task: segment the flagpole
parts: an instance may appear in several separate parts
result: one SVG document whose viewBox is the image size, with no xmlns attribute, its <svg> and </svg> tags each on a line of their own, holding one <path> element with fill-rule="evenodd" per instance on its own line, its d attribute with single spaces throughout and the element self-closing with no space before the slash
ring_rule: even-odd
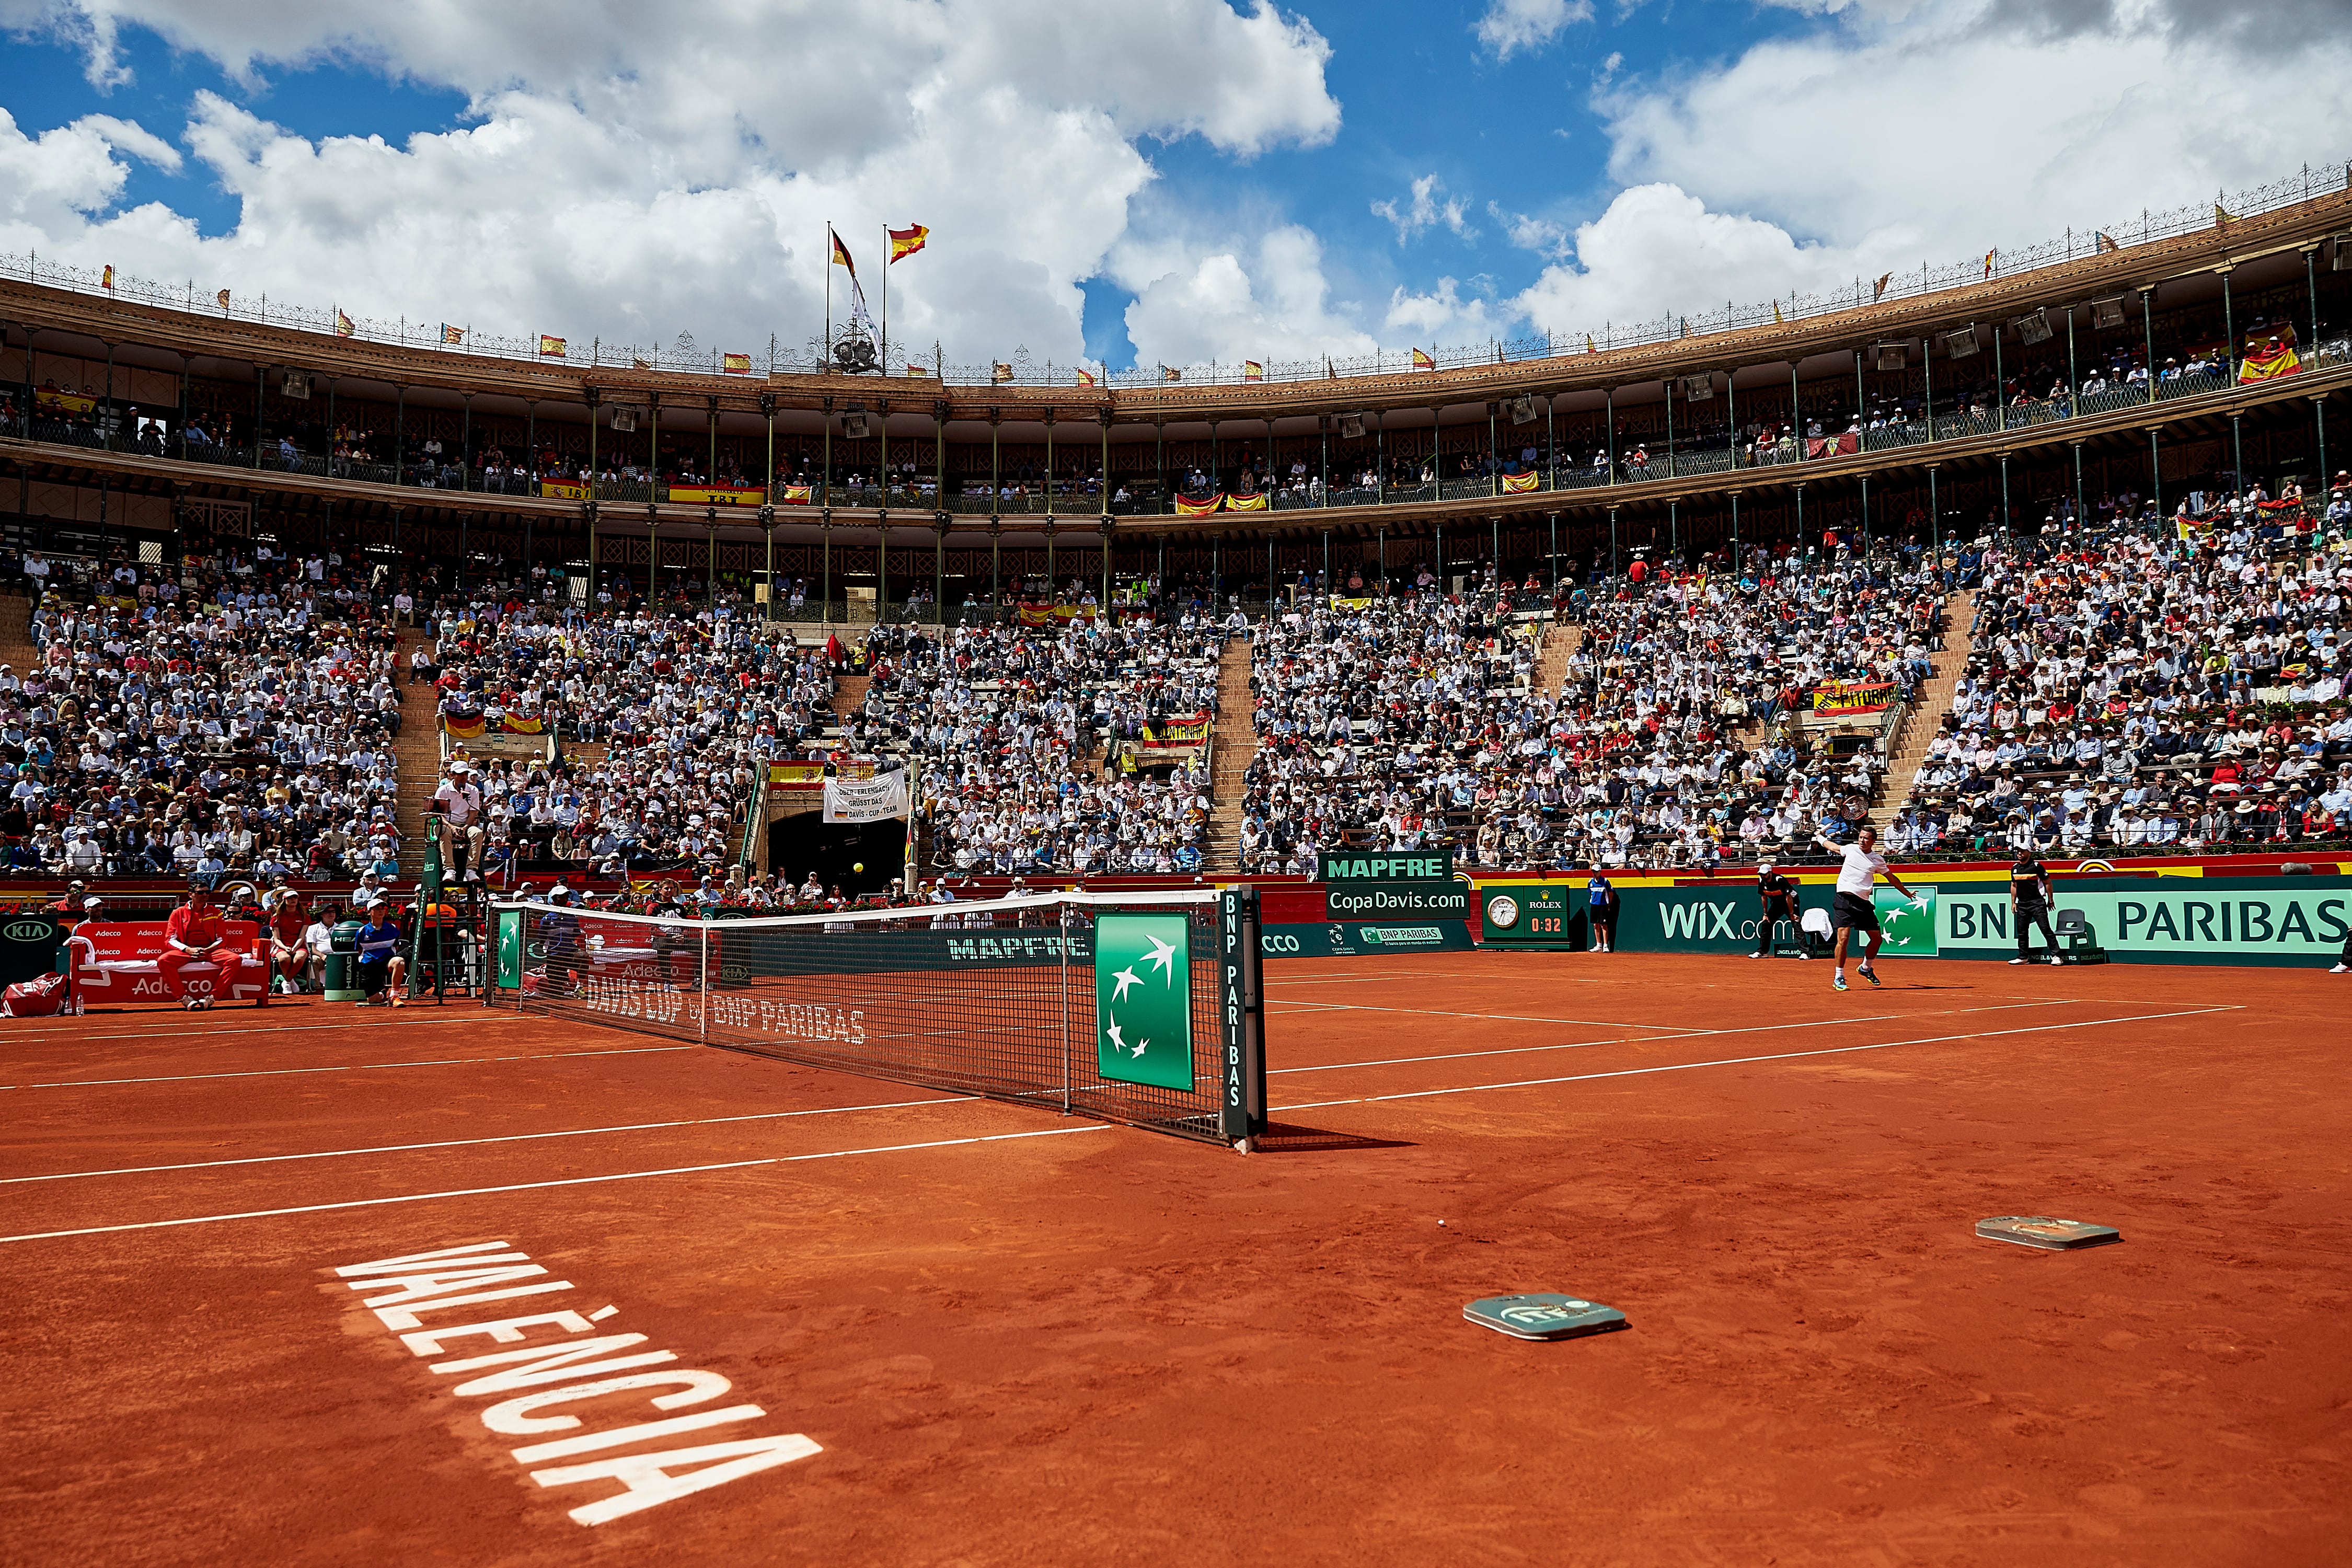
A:
<svg viewBox="0 0 2352 1568">
<path fill-rule="evenodd" d="M 832 355 L 830 302 L 830 268 L 835 263 L 835 253 L 833 228 L 827 222 L 828 241 L 824 252 L 825 309 L 825 324 L 821 350 L 819 370 L 824 371 L 829 364 Z"/>
<path fill-rule="evenodd" d="M 888 281 L 891 253 L 888 226 L 885 219 L 885 238 L 881 252 L 884 258 L 883 275 L 883 307 L 881 321 L 880 367 L 882 374 L 887 377 L 889 374 L 887 327 L 888 320 Z"/>
</svg>

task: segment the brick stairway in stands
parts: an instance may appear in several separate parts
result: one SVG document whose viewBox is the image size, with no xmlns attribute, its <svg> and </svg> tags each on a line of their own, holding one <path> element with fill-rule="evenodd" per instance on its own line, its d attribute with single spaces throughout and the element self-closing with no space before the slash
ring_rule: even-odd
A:
<svg viewBox="0 0 2352 1568">
<path fill-rule="evenodd" d="M 1244 639 L 1228 639 L 1220 655 L 1218 713 L 1213 730 L 1213 763 L 1211 785 L 1211 816 L 1207 840 L 1203 847 L 1203 867 L 1231 870 L 1238 867 L 1238 833 L 1243 813 L 1244 776 L 1257 751 L 1253 721 L 1253 703 L 1249 687 L 1252 645 Z"/>
<path fill-rule="evenodd" d="M 1955 593 L 1947 604 L 1944 649 L 1932 656 L 1933 674 L 1920 686 L 1917 699 L 1896 738 L 1895 752 L 1870 816 L 1883 836 L 1906 799 L 1927 747 L 1940 731 L 1943 719 L 1952 707 L 1958 678 L 1964 670 L 1973 647 L 1974 594 L 1965 590 Z"/>
<path fill-rule="evenodd" d="M 401 845 L 401 883 L 413 886 L 422 876 L 425 855 L 425 817 L 438 784 L 440 760 L 436 688 L 427 683 L 408 683 L 409 658 L 425 636 L 413 628 L 399 631 L 394 655 L 396 689 L 401 700 L 401 731 L 393 743 L 399 786 L 394 816 Z"/>
<path fill-rule="evenodd" d="M 28 670 L 37 667 L 39 655 L 29 641 L 29 621 L 32 605 L 27 598 L 16 595 L 0 595 L 0 662 L 5 662 L 22 679 Z"/>
<path fill-rule="evenodd" d="M 1535 679 L 1537 695 L 1556 700 L 1561 689 L 1569 661 L 1585 638 L 1582 626 L 1554 622 L 1547 628 Z"/>
</svg>

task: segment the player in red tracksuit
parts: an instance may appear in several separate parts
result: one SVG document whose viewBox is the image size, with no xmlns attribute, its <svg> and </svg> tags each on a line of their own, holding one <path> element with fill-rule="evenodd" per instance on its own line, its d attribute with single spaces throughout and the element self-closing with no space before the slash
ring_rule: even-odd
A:
<svg viewBox="0 0 2352 1568">
<path fill-rule="evenodd" d="M 157 960 L 158 972 L 169 990 L 182 994 L 184 1007 L 206 1008 L 216 999 L 230 996 L 246 966 L 246 956 L 226 946 L 224 922 L 207 889 L 192 885 L 184 903 L 171 913 L 165 926 L 165 948 Z M 219 968 L 209 996 L 191 995 L 184 991 L 181 973 L 188 965 L 208 962 Z"/>
</svg>

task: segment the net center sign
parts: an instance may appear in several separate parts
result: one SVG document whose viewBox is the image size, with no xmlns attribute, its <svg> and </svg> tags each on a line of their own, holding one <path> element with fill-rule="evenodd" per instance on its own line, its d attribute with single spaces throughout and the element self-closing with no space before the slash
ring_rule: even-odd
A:
<svg viewBox="0 0 2352 1568">
<path fill-rule="evenodd" d="M 1195 1088 L 1191 1024 L 1189 922 L 1185 914 L 1105 914 L 1097 921 L 1095 952 L 1097 1076 L 1104 1079 L 1192 1091 Z"/>
</svg>

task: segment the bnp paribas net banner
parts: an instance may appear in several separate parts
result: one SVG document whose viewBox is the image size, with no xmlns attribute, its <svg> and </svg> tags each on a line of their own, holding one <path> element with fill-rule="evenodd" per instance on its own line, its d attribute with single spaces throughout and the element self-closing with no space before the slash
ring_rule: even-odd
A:
<svg viewBox="0 0 2352 1568">
<path fill-rule="evenodd" d="M 1128 914 L 1106 913 L 1096 921 L 1095 955 L 1097 1074 L 1101 1079 L 1190 1091 L 1195 1088 L 1191 1032 L 1189 921 L 1183 913 Z"/>
<path fill-rule="evenodd" d="M 2081 911 L 2097 944 L 2118 961 L 2183 963 L 2305 965 L 2341 953 L 2352 921 L 2352 892 L 2336 879 L 2157 878 L 2089 887 L 2060 877 L 2053 885 L 2053 907 Z M 2005 886 L 1997 884 L 1984 891 L 1946 884 L 1937 900 L 1936 946 L 1942 956 L 1987 956 L 2015 952 L 2015 934 Z"/>
</svg>

